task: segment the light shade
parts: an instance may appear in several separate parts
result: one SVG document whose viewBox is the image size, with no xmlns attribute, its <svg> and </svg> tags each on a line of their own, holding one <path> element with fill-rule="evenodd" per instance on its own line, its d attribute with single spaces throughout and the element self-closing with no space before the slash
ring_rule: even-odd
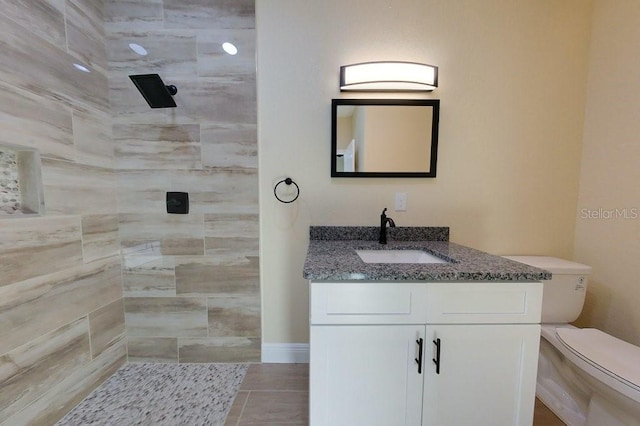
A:
<svg viewBox="0 0 640 426">
<path fill-rule="evenodd" d="M 340 91 L 432 91 L 438 86 L 438 67 L 426 64 L 407 62 L 400 62 L 382 61 L 353 64 L 340 67 Z"/>
</svg>

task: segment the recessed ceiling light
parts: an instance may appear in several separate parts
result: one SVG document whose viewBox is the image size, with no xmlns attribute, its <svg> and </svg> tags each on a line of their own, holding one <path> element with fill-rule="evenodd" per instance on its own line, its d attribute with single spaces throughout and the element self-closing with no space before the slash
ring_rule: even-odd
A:
<svg viewBox="0 0 640 426">
<path fill-rule="evenodd" d="M 129 48 L 135 52 L 137 54 L 142 56 L 146 56 L 148 53 L 146 49 L 142 46 L 138 44 L 134 43 L 130 43 L 129 46 Z"/>
<path fill-rule="evenodd" d="M 237 47 L 233 44 L 229 42 L 226 42 L 222 44 L 222 46 L 223 50 L 230 55 L 235 55 L 239 52 L 238 51 Z"/>
<path fill-rule="evenodd" d="M 86 73 L 90 73 L 92 71 L 86 67 L 80 64 L 76 63 L 74 63 L 73 66 L 77 69 L 81 71 Z"/>
</svg>

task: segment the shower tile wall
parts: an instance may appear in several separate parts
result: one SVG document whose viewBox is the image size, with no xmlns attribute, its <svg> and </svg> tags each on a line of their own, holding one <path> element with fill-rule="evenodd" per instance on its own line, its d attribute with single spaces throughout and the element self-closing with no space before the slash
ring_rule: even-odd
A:
<svg viewBox="0 0 640 426">
<path fill-rule="evenodd" d="M 52 424 L 126 361 L 126 354 L 121 265 L 119 250 L 114 160 L 103 22 L 103 2 L 98 0 L 0 0 L 0 43 L 2 47 L 0 66 L 0 144 L 33 148 L 40 151 L 46 215 L 33 217 L 0 215 L 0 372 L 0 425 Z M 75 62 L 91 69 L 87 74 L 74 68 Z"/>
<path fill-rule="evenodd" d="M 123 277 L 129 361 L 168 362 L 260 361 L 260 309 L 258 235 L 258 192 L 256 114 L 255 13 L 254 0 L 218 1 L 186 0 L 108 0 L 105 5 L 110 92 L 118 186 L 117 194 L 120 243 L 123 253 Z M 130 74 L 159 73 L 165 83 L 177 85 L 176 109 L 150 109 L 129 78 Z M 189 215 L 166 214 L 165 195 L 167 191 L 188 192 L 191 205 Z M 240 52 L 235 56 L 226 55 L 220 46 L 225 40 L 234 43 Z M 143 46 L 149 54 L 141 57 L 129 48 L 130 42 Z"/>
</svg>

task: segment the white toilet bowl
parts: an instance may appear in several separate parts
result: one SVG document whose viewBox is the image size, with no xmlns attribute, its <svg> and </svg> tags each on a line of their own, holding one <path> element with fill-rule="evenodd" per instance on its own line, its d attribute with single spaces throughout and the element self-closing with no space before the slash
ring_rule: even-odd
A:
<svg viewBox="0 0 640 426">
<path fill-rule="evenodd" d="M 543 310 L 536 396 L 569 426 L 640 426 L 640 348 L 595 329 L 580 329 L 568 324 L 576 319 L 582 309 L 587 282 L 586 277 L 590 272 L 591 267 L 555 258 L 532 256 L 506 256 L 511 259 L 550 271 L 553 275 L 551 280 L 543 282 Z"/>
</svg>

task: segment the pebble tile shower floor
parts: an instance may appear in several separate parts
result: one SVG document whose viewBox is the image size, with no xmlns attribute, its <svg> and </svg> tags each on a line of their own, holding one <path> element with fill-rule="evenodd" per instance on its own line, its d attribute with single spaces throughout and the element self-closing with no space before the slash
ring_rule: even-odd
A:
<svg viewBox="0 0 640 426">
<path fill-rule="evenodd" d="M 124 366 L 120 369 L 55 425 L 62 426 L 96 425 L 113 426 L 145 425 L 162 426 L 188 425 L 193 426 L 212 426 L 223 425 L 248 368 L 245 364 L 156 364 L 134 363 Z"/>
</svg>

